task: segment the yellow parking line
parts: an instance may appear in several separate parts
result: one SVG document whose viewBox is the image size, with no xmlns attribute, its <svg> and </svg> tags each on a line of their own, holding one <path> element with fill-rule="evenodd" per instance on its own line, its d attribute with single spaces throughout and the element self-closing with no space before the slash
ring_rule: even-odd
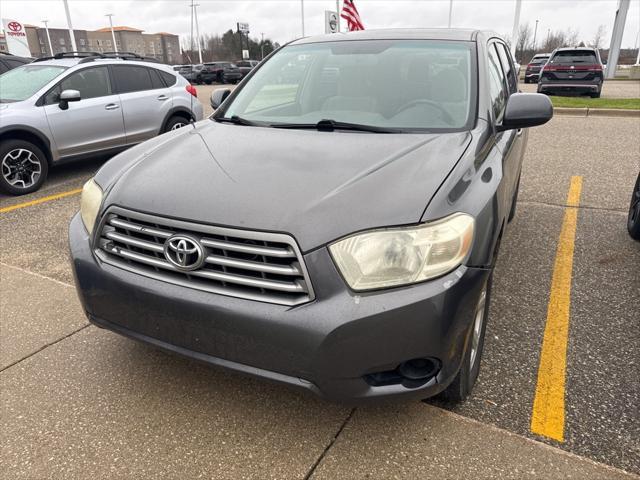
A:
<svg viewBox="0 0 640 480">
<path fill-rule="evenodd" d="M 82 189 L 80 188 L 48 196 L 6 207 L 0 208 L 0 213 L 4 213 L 23 208 L 51 201 L 78 194 L 82 192 Z"/>
<path fill-rule="evenodd" d="M 566 356 L 570 314 L 570 301 L 574 247 L 578 210 L 582 186 L 582 176 L 572 177 L 567 199 L 567 203 L 556 254 L 545 328 L 538 372 L 537 384 L 531 420 L 531 432 L 562 442 L 564 441 Z"/>
</svg>

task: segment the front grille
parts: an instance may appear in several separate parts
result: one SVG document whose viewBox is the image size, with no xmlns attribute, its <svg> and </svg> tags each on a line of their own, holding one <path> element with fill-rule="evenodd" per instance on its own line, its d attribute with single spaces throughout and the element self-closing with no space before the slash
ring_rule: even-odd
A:
<svg viewBox="0 0 640 480">
<path fill-rule="evenodd" d="M 292 237 L 282 234 L 233 229 L 175 220 L 113 207 L 103 216 L 95 243 L 95 254 L 104 262 L 136 273 L 178 285 L 223 295 L 292 306 L 311 301 L 314 296 L 301 252 Z M 191 271 L 184 271 L 177 268 L 168 261 L 164 254 L 166 240 L 177 234 L 186 235 L 200 243 L 204 251 L 205 260 L 201 267 Z"/>
</svg>

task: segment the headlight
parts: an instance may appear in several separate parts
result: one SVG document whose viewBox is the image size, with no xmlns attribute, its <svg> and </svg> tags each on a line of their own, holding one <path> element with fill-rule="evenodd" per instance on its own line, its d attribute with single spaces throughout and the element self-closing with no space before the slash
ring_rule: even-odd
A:
<svg viewBox="0 0 640 480">
<path fill-rule="evenodd" d="M 350 287 L 357 291 L 391 287 L 419 282 L 445 274 L 461 264 L 471 247 L 474 228 L 474 218 L 467 214 L 457 213 L 438 221 L 424 224 L 415 227 L 380 230 L 357 234 L 334 243 L 329 248 L 333 259 Z"/>
<path fill-rule="evenodd" d="M 85 183 L 82 190 L 81 199 L 81 206 L 80 211 L 83 222 L 88 232 L 91 234 L 95 223 L 102 200 L 103 194 L 101 188 L 97 185 L 93 179 L 91 179 Z"/>
</svg>

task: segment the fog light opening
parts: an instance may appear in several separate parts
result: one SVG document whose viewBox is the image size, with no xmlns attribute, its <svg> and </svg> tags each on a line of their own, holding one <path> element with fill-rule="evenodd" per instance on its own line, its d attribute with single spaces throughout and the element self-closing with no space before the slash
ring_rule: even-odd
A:
<svg viewBox="0 0 640 480">
<path fill-rule="evenodd" d="M 439 363 L 437 360 L 430 358 L 418 358 L 416 359 L 412 359 L 402 363 L 398 368 L 398 373 L 406 379 L 415 381 L 420 380 L 426 380 L 434 376 L 437 372 L 439 368 Z"/>
</svg>

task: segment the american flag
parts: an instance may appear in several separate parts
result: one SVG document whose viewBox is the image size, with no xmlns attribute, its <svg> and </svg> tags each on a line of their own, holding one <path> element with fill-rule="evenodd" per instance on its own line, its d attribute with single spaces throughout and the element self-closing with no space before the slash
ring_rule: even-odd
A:
<svg viewBox="0 0 640 480">
<path fill-rule="evenodd" d="M 343 4 L 343 8 L 341 13 L 341 17 L 347 21 L 348 27 L 348 31 L 356 31 L 365 29 L 353 0 L 344 0 Z"/>
</svg>

